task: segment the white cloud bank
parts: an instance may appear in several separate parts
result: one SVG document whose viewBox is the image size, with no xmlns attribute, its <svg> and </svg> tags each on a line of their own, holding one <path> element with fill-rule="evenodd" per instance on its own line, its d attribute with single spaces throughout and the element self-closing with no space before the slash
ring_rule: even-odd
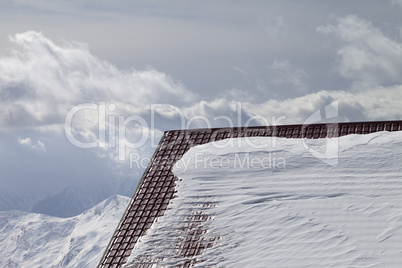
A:
<svg viewBox="0 0 402 268">
<path fill-rule="evenodd" d="M 142 115 L 149 113 L 150 105 L 161 103 L 174 105 L 182 109 L 187 118 L 200 115 L 209 118 L 234 112 L 234 101 L 229 96 L 207 102 L 199 102 L 196 94 L 190 91 L 167 75 L 152 69 L 141 71 L 120 70 L 110 63 L 93 56 L 86 45 L 67 41 L 63 45 L 59 45 L 37 32 L 25 32 L 10 37 L 12 47 L 8 54 L 0 58 L 0 99 L 2 103 L 2 109 L 0 113 L 0 125 L 2 129 L 13 128 L 40 128 L 44 129 L 56 126 L 61 129 L 68 110 L 75 105 L 83 103 L 96 103 L 103 102 L 116 105 L 116 110 L 109 113 L 115 115 Z M 242 112 L 249 115 L 278 116 L 286 115 L 288 122 L 302 123 L 304 118 L 329 103 L 339 100 L 345 120 L 400 119 L 400 113 L 396 108 L 400 95 L 402 79 L 398 71 L 402 69 L 402 44 L 388 38 L 370 23 L 355 16 L 348 16 L 337 20 L 337 24 L 318 27 L 317 32 L 332 35 L 341 45 L 337 48 L 338 62 L 336 69 L 341 75 L 359 84 L 358 90 L 351 89 L 334 90 L 329 84 L 327 89 L 307 94 L 301 97 L 282 100 L 268 99 L 257 105 L 251 102 L 243 102 Z M 272 79 L 281 84 L 289 80 L 289 87 L 295 87 L 304 91 L 308 86 L 303 69 L 292 69 L 289 62 L 277 60 L 270 67 L 279 73 Z M 97 124 L 93 117 L 98 115 L 87 110 L 85 114 L 77 114 L 77 128 L 90 129 L 92 133 L 81 133 L 89 139 L 98 135 L 94 128 Z M 169 128 L 169 122 L 164 122 L 164 128 Z M 361 85 L 367 86 L 362 90 Z"/>
<path fill-rule="evenodd" d="M 69 108 L 80 103 L 105 101 L 117 104 L 133 113 L 141 113 L 149 103 L 170 102 L 184 104 L 194 100 L 194 95 L 168 76 L 162 73 L 151 69 L 143 71 L 125 71 L 119 70 L 111 64 L 97 58 L 90 53 L 86 45 L 75 43 L 66 43 L 61 46 L 56 44 L 39 32 L 24 32 L 10 37 L 13 47 L 8 55 L 1 58 L 0 63 L 0 99 L 3 105 L 0 115 L 0 127 L 36 127 L 63 123 L 65 115 Z"/>
<path fill-rule="evenodd" d="M 337 25 L 329 25 L 316 28 L 319 33 L 333 35 L 341 42 L 341 46 L 336 50 L 339 57 L 339 63 L 337 69 L 342 76 L 355 81 L 373 84 L 379 84 L 402 83 L 402 77 L 399 72 L 402 68 L 402 44 L 390 39 L 386 36 L 377 28 L 373 26 L 370 22 L 353 15 L 337 19 Z"/>
<path fill-rule="evenodd" d="M 99 104 L 105 102 L 106 113 L 105 117 L 106 139 L 110 138 L 112 126 L 120 117 L 141 116 L 149 124 L 143 130 L 133 123 L 126 126 L 125 137 L 132 142 L 137 141 L 142 134 L 160 137 L 162 130 L 181 128 L 179 110 L 190 127 L 204 127 L 231 126 L 244 125 L 254 116 L 258 116 L 252 123 L 302 123 L 313 113 L 331 103 L 339 101 L 339 120 L 352 121 L 401 119 L 402 78 L 396 74 L 402 69 L 402 45 L 386 36 L 370 23 L 355 16 L 338 18 L 337 24 L 318 27 L 318 32 L 338 44 L 333 55 L 338 58 L 336 72 L 359 85 L 349 89 L 328 88 L 312 92 L 306 78 L 314 79 L 310 72 L 308 75 L 288 61 L 279 60 L 270 68 L 278 73 L 277 82 L 311 92 L 300 97 L 284 99 L 259 99 L 257 104 L 250 100 L 239 103 L 239 99 L 228 95 L 223 97 L 219 91 L 211 102 L 198 99 L 197 94 L 187 89 L 168 75 L 153 69 L 141 70 L 121 70 L 110 63 L 91 54 L 86 44 L 72 42 L 56 43 L 37 32 L 28 32 L 16 34 L 10 37 L 11 47 L 6 55 L 0 56 L 0 101 L 2 105 L 0 112 L 0 134 L 5 140 L 0 143 L 0 157 L 6 159 L 10 151 L 15 150 L 13 164 L 4 164 L 4 173 L 0 183 L 3 188 L 13 186 L 18 190 L 22 181 L 37 180 L 31 191 L 40 186 L 45 177 L 51 187 L 58 183 L 63 186 L 67 176 L 75 176 L 75 182 L 94 178 L 112 176 L 106 172 L 108 159 L 116 159 L 116 148 L 95 148 L 93 156 L 99 156 L 101 168 L 82 168 L 90 162 L 87 152 L 78 159 L 64 135 L 64 120 L 69 110 L 76 105 L 84 103 Z M 74 116 L 73 134 L 84 142 L 99 141 L 99 111 L 87 110 Z M 19 147 L 28 147 L 47 153 L 35 155 L 37 163 L 25 172 L 17 172 L 19 159 L 18 154 L 26 154 L 23 159 L 29 160 L 33 156 L 8 144 L 14 144 Z M 158 108 L 155 117 L 155 129 L 150 129 L 151 104 L 171 104 L 178 109 Z M 154 150 L 149 142 L 142 147 L 128 150 L 143 156 L 150 156 Z M 139 178 L 141 171 L 129 170 L 128 160 L 123 163 L 128 174 Z M 233 89 L 237 96 L 248 96 L 250 92 Z M 66 166 L 71 173 L 60 174 L 60 169 Z M 120 167 L 112 163 L 112 167 L 119 172 Z M 48 173 L 41 173 L 45 166 Z M 208 120 L 209 126 L 201 117 Z"/>
</svg>

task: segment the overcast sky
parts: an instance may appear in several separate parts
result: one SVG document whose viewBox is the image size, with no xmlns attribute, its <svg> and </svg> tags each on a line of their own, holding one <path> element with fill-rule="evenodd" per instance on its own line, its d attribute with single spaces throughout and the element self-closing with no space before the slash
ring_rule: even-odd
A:
<svg viewBox="0 0 402 268">
<path fill-rule="evenodd" d="M 148 1 L 57 1 L 0 1 L 0 194 L 55 193 L 68 186 L 86 187 L 124 176 L 139 179 L 143 170 L 129 167 L 129 154 L 134 153 L 142 159 L 151 156 L 154 149 L 151 143 L 157 143 L 164 130 L 181 128 L 183 122 L 191 127 L 230 126 L 229 118 L 237 125 L 252 120 L 254 124 L 266 123 L 271 124 L 303 123 L 315 112 L 330 104 L 338 110 L 336 121 L 393 120 L 402 118 L 402 0 L 321 1 L 167 1 L 163 3 Z M 87 149 L 76 147 L 66 137 L 65 120 L 71 108 L 84 103 L 92 103 L 96 109 L 80 109 L 72 118 L 71 132 L 75 140 L 86 143 L 96 142 L 95 148 Z M 137 148 L 118 147 L 119 142 L 123 145 L 140 144 L 141 138 L 148 135 L 156 137 Z M 152 113 L 155 104 L 169 104 L 176 108 L 157 106 L 156 113 Z M 118 137 L 119 129 L 123 125 L 125 134 Z M 98 123 L 100 114 L 105 118 L 106 123 Z M 118 161 L 119 155 L 127 160 Z M 154 128 L 150 125 L 154 117 Z M 118 126 L 114 132 L 111 126 Z"/>
</svg>

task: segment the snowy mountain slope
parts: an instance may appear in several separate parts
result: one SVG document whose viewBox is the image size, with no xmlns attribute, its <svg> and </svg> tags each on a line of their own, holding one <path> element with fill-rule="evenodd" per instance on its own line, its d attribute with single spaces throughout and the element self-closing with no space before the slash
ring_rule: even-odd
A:
<svg viewBox="0 0 402 268">
<path fill-rule="evenodd" d="M 367 135 L 352 135 L 339 138 L 339 144 L 331 143 L 339 149 L 337 154 L 331 155 L 333 166 L 313 155 L 310 151 L 324 149 L 328 140 L 324 139 L 303 141 L 299 139 L 256 138 L 225 140 L 191 148 L 175 166 L 174 173 L 181 179 L 177 186 L 177 197 L 169 205 L 169 209 L 137 244 L 126 267 L 134 267 L 135 260 L 144 259 L 161 260 L 159 264 L 172 267 L 183 262 L 183 258 L 176 254 L 177 237 L 183 236 L 183 231 L 186 227 L 188 215 L 197 215 L 201 212 L 213 218 L 201 224 L 207 232 L 201 236 L 207 241 L 211 236 L 220 239 L 196 258 L 201 261 L 195 267 L 399 267 L 402 262 L 402 132 L 380 132 Z M 202 204 L 214 204 L 204 209 Z"/>
<path fill-rule="evenodd" d="M 115 196 L 107 199 L 92 208 L 77 216 L 70 218 L 58 218 L 45 215 L 18 211 L 4 211 L 0 212 L 0 252 L 2 253 L 0 259 L 0 267 L 96 267 L 130 199 L 122 196 Z"/>
</svg>

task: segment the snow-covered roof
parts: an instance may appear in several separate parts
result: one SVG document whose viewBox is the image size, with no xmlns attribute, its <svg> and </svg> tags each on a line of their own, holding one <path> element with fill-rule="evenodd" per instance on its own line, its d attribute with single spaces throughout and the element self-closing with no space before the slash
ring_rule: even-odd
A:
<svg viewBox="0 0 402 268">
<path fill-rule="evenodd" d="M 259 262 L 270 262 L 286 266 L 286 261 L 304 265 L 313 265 L 315 260 L 331 262 L 345 260 L 354 265 L 384 260 L 391 254 L 402 254 L 394 241 L 400 241 L 401 235 L 398 231 L 402 214 L 400 205 L 401 176 L 398 153 L 402 154 L 402 140 L 400 132 L 395 135 L 380 133 L 336 138 L 350 134 L 367 134 L 382 131 L 402 131 L 402 121 L 374 122 L 236 128 L 166 131 L 123 217 L 112 238 L 100 263 L 100 267 L 116 267 L 124 264 L 128 267 L 147 267 L 153 263 L 163 263 L 172 266 L 222 265 L 230 268 L 240 260 L 257 267 Z M 369 254 L 383 251 L 383 258 L 372 259 Z M 367 236 L 376 239 L 361 243 Z M 347 262 L 338 262 L 340 266 L 349 266 Z M 369 228 L 371 223 L 379 228 Z M 299 261 L 308 258 L 306 262 Z"/>
</svg>

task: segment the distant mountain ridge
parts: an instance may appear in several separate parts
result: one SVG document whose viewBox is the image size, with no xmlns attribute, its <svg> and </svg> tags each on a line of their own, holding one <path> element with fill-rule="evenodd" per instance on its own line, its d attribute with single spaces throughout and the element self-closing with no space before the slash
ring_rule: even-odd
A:
<svg viewBox="0 0 402 268">
<path fill-rule="evenodd" d="M 39 213 L 63 218 L 76 216 L 81 213 L 86 209 L 102 201 L 107 197 L 109 193 L 105 192 L 85 192 L 78 190 L 72 190 L 71 188 L 67 188 L 61 192 L 54 195 L 48 196 L 34 205 L 31 211 L 35 213 Z"/>
<path fill-rule="evenodd" d="M 76 216 L 106 199 L 112 196 L 117 195 L 132 197 L 137 185 L 138 181 L 131 178 L 120 178 L 115 180 L 111 180 L 109 183 L 102 186 L 97 185 L 85 190 L 77 187 L 73 188 L 69 187 L 58 193 L 46 196 L 44 195 L 37 195 L 15 196 L 4 194 L 0 194 L 0 211 L 21 210 L 19 211 L 39 213 L 52 216 L 64 218 Z"/>
<path fill-rule="evenodd" d="M 40 200 L 46 197 L 44 196 L 46 195 L 16 195 L 4 194 L 0 194 L 0 211 L 18 210 L 28 212 L 30 212 L 36 203 Z"/>
</svg>

